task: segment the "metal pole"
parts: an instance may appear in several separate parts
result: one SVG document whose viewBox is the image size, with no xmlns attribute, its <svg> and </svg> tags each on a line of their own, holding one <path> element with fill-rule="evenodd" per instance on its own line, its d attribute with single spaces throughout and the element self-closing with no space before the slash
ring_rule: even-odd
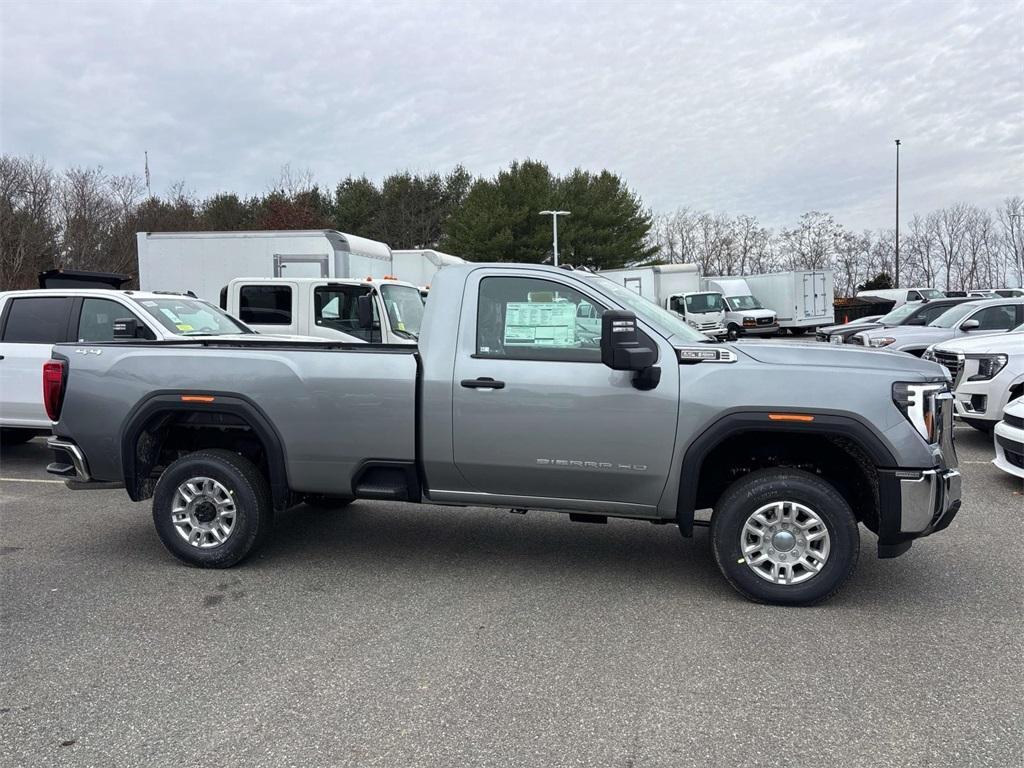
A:
<svg viewBox="0 0 1024 768">
<path fill-rule="evenodd" d="M 899 251 L 900 245 L 899 222 L 899 152 L 901 143 L 900 139 L 895 139 L 896 151 L 896 201 L 895 206 L 896 218 L 895 241 L 895 288 L 900 288 L 900 255 Z"/>
<path fill-rule="evenodd" d="M 557 213 L 552 217 L 553 221 L 553 265 L 558 268 L 559 265 L 558 242 L 558 217 Z"/>
</svg>

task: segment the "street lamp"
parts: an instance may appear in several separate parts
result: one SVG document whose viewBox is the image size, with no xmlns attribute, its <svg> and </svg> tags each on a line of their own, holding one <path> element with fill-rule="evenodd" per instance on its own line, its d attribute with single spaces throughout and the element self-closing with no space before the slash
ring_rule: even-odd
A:
<svg viewBox="0 0 1024 768">
<path fill-rule="evenodd" d="M 895 288 L 899 288 L 900 284 L 899 228 L 899 154 L 901 139 L 895 139 L 896 153 L 896 201 L 895 205 L 896 219 L 895 242 L 895 277 L 894 284 Z"/>
<path fill-rule="evenodd" d="M 540 215 L 548 215 L 552 216 L 553 232 L 553 265 L 557 267 L 559 265 L 558 256 L 558 226 L 557 222 L 559 216 L 568 216 L 572 212 L 559 210 L 545 210 L 540 212 Z"/>
</svg>

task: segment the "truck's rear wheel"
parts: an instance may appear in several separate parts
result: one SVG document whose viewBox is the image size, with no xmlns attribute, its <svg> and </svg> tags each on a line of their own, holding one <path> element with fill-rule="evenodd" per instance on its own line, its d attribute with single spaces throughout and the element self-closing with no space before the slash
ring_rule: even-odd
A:
<svg viewBox="0 0 1024 768">
<path fill-rule="evenodd" d="M 152 510 L 157 532 L 164 546 L 181 561 L 201 567 L 227 568 L 241 561 L 262 539 L 272 524 L 272 504 L 267 480 L 251 462 L 234 452 L 219 448 L 191 453 L 172 463 L 161 475 L 155 489 Z"/>
<path fill-rule="evenodd" d="M 825 600 L 836 592 L 853 572 L 859 555 L 859 533 L 856 520 L 846 501 L 830 484 L 809 472 L 787 469 L 765 469 L 753 472 L 729 487 L 716 505 L 711 524 L 711 540 L 716 560 L 724 576 L 735 589 L 752 601 L 789 605 L 809 605 Z"/>
</svg>

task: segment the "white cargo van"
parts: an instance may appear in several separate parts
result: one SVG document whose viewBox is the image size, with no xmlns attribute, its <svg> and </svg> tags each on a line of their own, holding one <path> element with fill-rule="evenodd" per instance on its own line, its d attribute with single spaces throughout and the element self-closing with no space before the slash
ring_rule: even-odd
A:
<svg viewBox="0 0 1024 768">
<path fill-rule="evenodd" d="M 725 336 L 726 331 L 724 323 L 725 313 L 721 295 L 716 292 L 702 289 L 698 267 L 694 264 L 673 264 L 631 268 L 604 270 L 600 274 L 609 278 L 664 308 L 679 315 L 692 327 L 711 337 Z"/>
<path fill-rule="evenodd" d="M 760 336 L 774 334 L 778 329 L 775 311 L 764 308 L 760 301 L 753 295 L 751 289 L 743 278 L 729 277 L 710 277 L 702 279 L 702 284 L 706 290 L 716 291 L 722 294 L 725 307 L 725 324 L 730 339 L 745 335 L 755 335 Z"/>
<path fill-rule="evenodd" d="M 423 298 L 418 288 L 412 284 L 387 278 L 355 280 L 318 278 L 276 278 L 243 277 L 230 280 L 222 296 L 222 307 L 259 333 L 292 334 L 350 342 L 352 337 L 371 343 L 413 345 L 417 344 L 423 313 Z"/>
<path fill-rule="evenodd" d="M 775 311 L 779 328 L 799 336 L 808 331 L 813 332 L 817 327 L 834 324 L 834 278 L 832 270 L 799 270 L 793 271 L 743 276 L 747 285 L 765 308 Z"/>
</svg>

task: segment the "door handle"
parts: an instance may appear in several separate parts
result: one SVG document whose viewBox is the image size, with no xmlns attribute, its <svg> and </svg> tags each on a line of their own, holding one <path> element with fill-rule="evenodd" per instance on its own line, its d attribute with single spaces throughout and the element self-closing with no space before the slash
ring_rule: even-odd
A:
<svg viewBox="0 0 1024 768">
<path fill-rule="evenodd" d="M 496 380 L 489 377 L 480 377 L 476 379 L 463 379 L 460 386 L 467 388 L 472 388 L 503 389 L 505 386 L 505 382 Z"/>
</svg>

